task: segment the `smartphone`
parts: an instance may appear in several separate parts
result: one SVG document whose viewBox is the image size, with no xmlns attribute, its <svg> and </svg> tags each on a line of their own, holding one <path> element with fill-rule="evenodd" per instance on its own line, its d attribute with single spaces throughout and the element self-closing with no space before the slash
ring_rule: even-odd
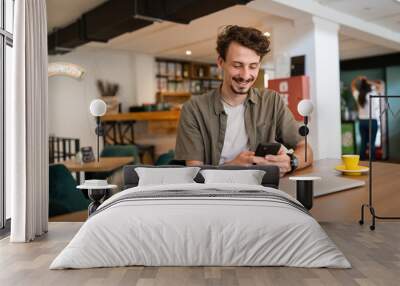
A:
<svg viewBox="0 0 400 286">
<path fill-rule="evenodd" d="M 277 155 L 278 151 L 280 150 L 281 144 L 279 143 L 268 143 L 264 144 L 260 143 L 257 148 L 255 154 L 255 156 L 264 157 L 267 155 Z"/>
</svg>

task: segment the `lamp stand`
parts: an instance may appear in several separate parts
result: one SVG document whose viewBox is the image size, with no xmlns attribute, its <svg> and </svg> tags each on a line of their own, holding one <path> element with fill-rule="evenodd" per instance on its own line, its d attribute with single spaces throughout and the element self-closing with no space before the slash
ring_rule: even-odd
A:
<svg viewBox="0 0 400 286">
<path fill-rule="evenodd" d="M 307 162 L 307 135 L 309 134 L 309 130 L 307 126 L 308 122 L 308 116 L 304 116 L 304 125 L 299 128 L 299 134 L 304 137 L 305 137 L 305 162 Z"/>
<path fill-rule="evenodd" d="M 96 116 L 96 124 L 97 124 L 95 132 L 97 136 L 97 162 L 99 162 L 100 155 L 99 154 L 99 146 L 100 136 L 102 136 L 104 135 L 104 131 L 101 124 L 100 117 L 98 116 Z"/>
<path fill-rule="evenodd" d="M 308 129 L 307 125 L 308 121 L 308 117 L 306 116 L 304 119 L 305 129 L 307 130 L 305 136 L 305 162 L 307 162 L 307 141 Z"/>
</svg>

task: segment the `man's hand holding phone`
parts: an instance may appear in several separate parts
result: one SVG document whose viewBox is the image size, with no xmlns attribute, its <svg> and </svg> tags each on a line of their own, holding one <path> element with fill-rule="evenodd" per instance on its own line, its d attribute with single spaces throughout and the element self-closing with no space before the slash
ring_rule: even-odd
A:
<svg viewBox="0 0 400 286">
<path fill-rule="evenodd" d="M 259 165 L 275 165 L 279 167 L 280 171 L 280 175 L 282 176 L 286 173 L 291 171 L 290 157 L 286 154 L 287 150 L 284 146 L 279 143 L 269 143 L 267 144 L 261 144 L 257 147 L 256 152 L 248 151 L 244 151 L 240 153 L 237 157 L 230 161 L 224 163 L 230 165 L 236 165 L 249 166 L 254 164 Z"/>
<path fill-rule="evenodd" d="M 281 177 L 286 173 L 291 171 L 290 158 L 286 153 L 286 148 L 282 145 L 281 145 L 278 152 L 275 154 L 261 154 L 256 152 L 256 156 L 254 156 L 253 159 L 253 163 L 257 164 L 258 165 L 275 165 L 279 167 L 280 171 L 280 175 Z M 263 156 L 257 156 L 258 155 L 265 155 Z"/>
<path fill-rule="evenodd" d="M 255 152 L 249 151 L 243 151 L 232 160 L 228 162 L 225 162 L 226 165 L 234 165 L 249 166 L 253 165 L 253 163 Z"/>
</svg>

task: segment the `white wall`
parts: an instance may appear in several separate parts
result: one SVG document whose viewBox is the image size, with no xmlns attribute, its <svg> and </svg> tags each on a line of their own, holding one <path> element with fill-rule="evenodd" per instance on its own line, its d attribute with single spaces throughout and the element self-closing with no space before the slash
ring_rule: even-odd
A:
<svg viewBox="0 0 400 286">
<path fill-rule="evenodd" d="M 141 104 L 148 102 L 152 103 L 155 99 L 156 86 L 155 79 L 154 75 L 156 74 L 156 64 L 153 56 L 146 55 L 142 54 L 134 54 L 134 64 L 135 70 L 134 74 L 135 78 L 134 92 L 136 100 L 136 103 Z M 151 74 L 152 78 L 149 78 Z"/>
<path fill-rule="evenodd" d="M 58 76 L 49 78 L 49 134 L 53 134 L 57 136 L 80 138 L 81 142 L 81 146 L 96 146 L 95 123 L 94 119 L 89 112 L 89 105 L 92 100 L 100 96 L 96 86 L 96 80 L 100 79 L 119 84 L 120 88 L 118 95 L 123 111 L 127 111 L 129 106 L 143 103 L 144 102 L 154 102 L 156 89 L 155 82 L 154 58 L 148 55 L 136 54 L 131 52 L 97 49 L 92 50 L 79 50 L 63 55 L 53 56 L 49 56 L 49 62 L 64 62 L 73 63 L 81 66 L 87 71 L 82 80 L 78 80 L 64 76 Z"/>
</svg>

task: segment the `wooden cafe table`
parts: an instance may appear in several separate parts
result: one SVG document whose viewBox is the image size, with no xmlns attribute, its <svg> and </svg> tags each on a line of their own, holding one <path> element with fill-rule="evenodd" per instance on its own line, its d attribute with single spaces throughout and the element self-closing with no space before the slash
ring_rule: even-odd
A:
<svg viewBox="0 0 400 286">
<path fill-rule="evenodd" d="M 368 174 L 359 176 L 343 176 L 346 178 L 363 181 L 367 184 L 363 186 L 339 192 L 321 196 L 314 199 L 314 205 L 310 212 L 319 222 L 344 222 L 359 223 L 361 205 L 368 202 Z M 398 216 L 400 213 L 399 209 L 400 203 L 400 164 L 396 164 L 383 161 L 373 162 L 372 174 L 373 172 L 373 197 L 375 209 L 380 216 Z M 312 166 L 295 172 L 294 174 L 290 174 L 290 176 L 306 176 L 311 173 L 331 171 L 332 173 L 336 173 L 335 166 L 341 164 L 341 159 L 324 159 L 314 161 Z M 369 224 L 370 215 L 368 210 L 365 211 L 366 225 Z M 362 160 L 359 165 L 368 166 L 368 162 Z"/>
<path fill-rule="evenodd" d="M 60 162 L 66 166 L 71 172 L 76 172 L 77 176 L 77 183 L 81 183 L 80 173 L 97 172 L 110 172 L 122 167 L 128 164 L 133 163 L 134 159 L 131 155 L 130 157 L 100 157 L 99 163 L 97 160 L 92 162 L 86 163 L 80 163 L 73 159 L 68 160 Z M 83 178 L 84 180 L 84 175 Z"/>
</svg>

